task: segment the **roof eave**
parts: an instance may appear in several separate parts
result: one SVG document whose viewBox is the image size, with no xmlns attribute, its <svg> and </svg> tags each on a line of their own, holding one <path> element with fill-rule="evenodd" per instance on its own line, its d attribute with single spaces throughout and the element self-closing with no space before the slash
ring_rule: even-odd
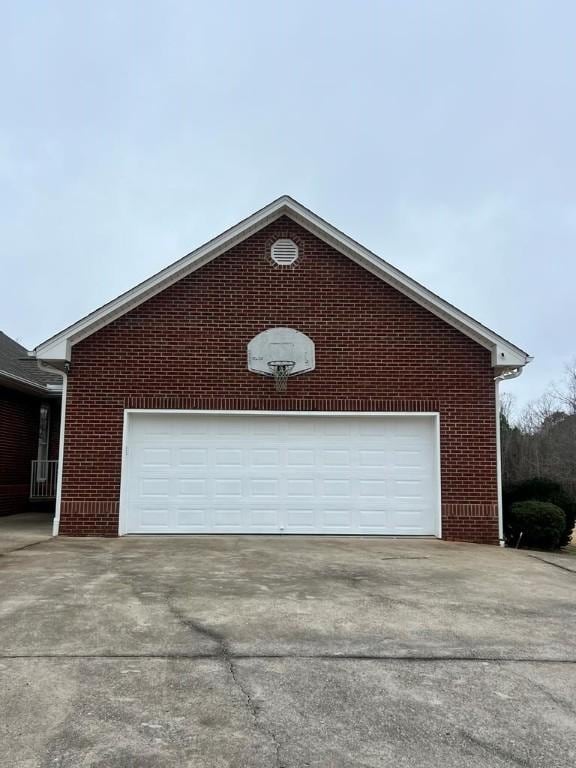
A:
<svg viewBox="0 0 576 768">
<path fill-rule="evenodd" d="M 7 372 L 0 370 L 0 384 L 7 388 L 35 395 L 39 397 L 58 394 L 62 391 L 55 385 L 44 385 Z"/>
</svg>

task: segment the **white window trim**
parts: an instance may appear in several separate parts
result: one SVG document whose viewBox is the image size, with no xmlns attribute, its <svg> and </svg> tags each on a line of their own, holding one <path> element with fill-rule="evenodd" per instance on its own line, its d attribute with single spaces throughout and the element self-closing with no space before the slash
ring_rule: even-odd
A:
<svg viewBox="0 0 576 768">
<path fill-rule="evenodd" d="M 47 477 L 47 464 L 50 448 L 51 420 L 52 422 L 51 404 L 47 402 L 41 402 L 38 417 L 38 433 L 37 456 L 38 465 L 37 466 L 37 481 L 44 482 Z M 44 408 L 46 412 L 45 442 L 41 442 L 42 414 Z"/>
</svg>

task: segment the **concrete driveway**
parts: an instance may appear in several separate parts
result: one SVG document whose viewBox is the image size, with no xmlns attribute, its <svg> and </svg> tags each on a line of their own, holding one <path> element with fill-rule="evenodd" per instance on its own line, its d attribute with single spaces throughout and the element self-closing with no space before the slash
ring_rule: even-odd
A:
<svg viewBox="0 0 576 768">
<path fill-rule="evenodd" d="M 576 765 L 576 572 L 576 558 L 550 556 L 547 563 L 528 553 L 432 541 L 242 536 L 48 540 L 0 556 L 0 703 L 2 738 L 0 765 L 12 768 L 316 768 L 541 766 L 557 768 Z"/>
</svg>

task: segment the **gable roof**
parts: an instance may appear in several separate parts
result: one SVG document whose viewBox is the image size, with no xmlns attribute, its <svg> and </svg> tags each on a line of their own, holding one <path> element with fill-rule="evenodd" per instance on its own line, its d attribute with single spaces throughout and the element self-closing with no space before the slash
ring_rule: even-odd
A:
<svg viewBox="0 0 576 768">
<path fill-rule="evenodd" d="M 30 358 L 28 350 L 10 337 L 0 331 L 0 380 L 4 386 L 17 389 L 46 391 L 51 388 L 59 387 L 63 381 L 59 375 L 41 370 L 35 360 Z"/>
<path fill-rule="evenodd" d="M 263 208 L 133 288 L 114 299 L 36 347 L 35 356 L 61 368 L 70 359 L 72 346 L 114 320 L 204 265 L 282 216 L 288 217 L 325 242 L 486 348 L 492 352 L 492 366 L 503 370 L 522 367 L 532 359 L 526 352 L 492 331 L 370 251 L 289 196 L 282 196 Z"/>
</svg>

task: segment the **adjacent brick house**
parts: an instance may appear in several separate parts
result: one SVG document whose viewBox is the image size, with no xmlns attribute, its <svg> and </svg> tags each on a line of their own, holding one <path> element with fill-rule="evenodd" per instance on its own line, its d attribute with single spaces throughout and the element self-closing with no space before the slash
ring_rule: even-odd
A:
<svg viewBox="0 0 576 768">
<path fill-rule="evenodd" d="M 126 533 L 298 533 L 422 535 L 489 543 L 500 540 L 496 397 L 498 377 L 517 375 L 530 358 L 520 349 L 451 306 L 288 197 L 283 197 L 144 283 L 37 347 L 36 357 L 67 373 L 62 485 L 55 529 L 64 535 L 115 535 Z M 271 374 L 289 367 L 288 392 L 276 392 Z M 246 348 L 263 340 L 251 358 Z"/>
<path fill-rule="evenodd" d="M 32 510 L 50 510 L 54 508 L 56 472 L 60 418 L 61 376 L 40 370 L 26 349 L 0 331 L 0 515 L 14 514 Z"/>
</svg>

